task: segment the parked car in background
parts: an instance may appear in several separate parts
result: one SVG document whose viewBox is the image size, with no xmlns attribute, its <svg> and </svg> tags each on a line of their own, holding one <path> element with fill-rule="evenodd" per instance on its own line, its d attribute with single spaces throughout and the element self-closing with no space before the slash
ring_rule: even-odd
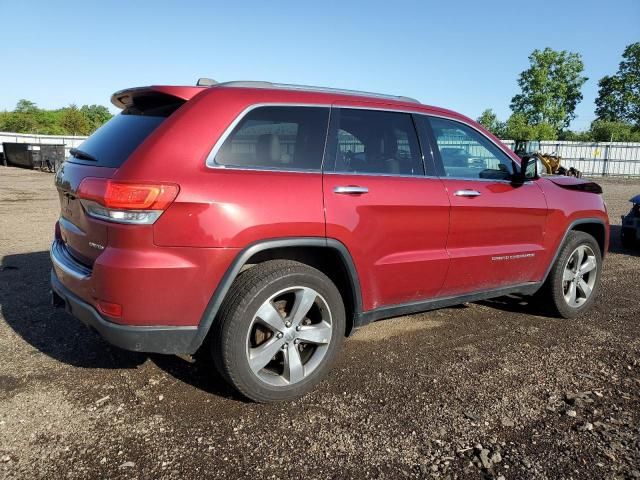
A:
<svg viewBox="0 0 640 480">
<path fill-rule="evenodd" d="M 627 215 L 622 217 L 621 238 L 623 246 L 628 247 L 632 247 L 636 245 L 640 242 L 640 193 L 629 200 L 632 204 L 632 207 Z"/>
<path fill-rule="evenodd" d="M 603 253 L 607 251 L 609 224 L 600 188 L 592 182 L 568 177 L 538 176 L 535 163 L 520 159 L 477 123 L 450 110 L 427 106 L 407 97 L 260 82 L 233 82 L 204 86 L 153 86 L 116 91 L 111 101 L 123 110 L 73 151 L 55 177 L 62 207 L 51 249 L 53 299 L 116 346 L 137 351 L 185 355 L 208 349 L 220 374 L 246 397 L 262 402 L 292 399 L 306 393 L 326 375 L 346 335 L 371 321 L 509 294 L 540 294 L 559 316 L 572 319 L 591 307 L 598 292 Z"/>
</svg>

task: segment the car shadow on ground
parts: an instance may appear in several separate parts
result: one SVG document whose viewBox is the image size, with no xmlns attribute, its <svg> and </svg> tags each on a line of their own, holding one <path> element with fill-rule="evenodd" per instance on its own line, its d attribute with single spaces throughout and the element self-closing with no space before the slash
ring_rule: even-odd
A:
<svg viewBox="0 0 640 480">
<path fill-rule="evenodd" d="M 524 313 L 539 316 L 555 318 L 546 307 L 543 302 L 528 296 L 516 295 L 511 295 L 477 302 L 478 304 L 509 312 Z M 611 225 L 610 230 L 610 239 L 608 253 L 613 253 L 634 256 L 640 256 L 640 244 L 636 245 L 636 248 L 626 248 L 622 246 L 620 233 L 621 229 L 621 225 Z"/>
<path fill-rule="evenodd" d="M 213 365 L 206 361 L 203 354 L 196 364 L 189 363 L 182 359 L 172 355 L 147 354 L 127 351 L 110 345 L 97 334 L 62 309 L 53 307 L 51 303 L 49 282 L 51 265 L 48 252 L 42 251 L 33 253 L 10 255 L 4 257 L 0 266 L 0 307 L 5 321 L 20 337 L 37 351 L 58 361 L 76 367 L 94 369 L 133 369 L 150 360 L 161 369 L 178 379 L 203 391 L 221 396 L 239 398 L 234 392 L 215 372 Z"/>
<path fill-rule="evenodd" d="M 542 317 L 556 318 L 542 302 L 529 296 L 515 294 L 475 302 L 478 304 L 506 312 L 520 313 Z"/>
</svg>

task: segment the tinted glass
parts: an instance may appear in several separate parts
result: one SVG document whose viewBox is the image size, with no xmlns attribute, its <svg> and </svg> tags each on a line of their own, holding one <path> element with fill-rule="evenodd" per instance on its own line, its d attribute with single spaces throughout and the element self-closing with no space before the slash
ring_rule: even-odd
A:
<svg viewBox="0 0 640 480">
<path fill-rule="evenodd" d="M 116 168 L 120 167 L 133 152 L 166 118 L 165 116 L 151 116 L 136 114 L 129 114 L 124 112 L 114 117 L 101 127 L 79 146 L 78 150 L 86 153 L 95 158 L 95 161 L 70 156 L 69 161 L 91 165 Z"/>
<path fill-rule="evenodd" d="M 442 161 L 445 174 L 448 177 L 476 179 L 509 179 L 513 172 L 512 159 L 492 142 L 477 131 L 459 122 L 440 118 L 429 118 Z"/>
<path fill-rule="evenodd" d="M 405 113 L 342 108 L 336 110 L 334 131 L 337 137 L 332 143 L 331 161 L 335 160 L 335 171 L 347 173 L 365 173 L 411 175 L 424 175 L 421 153 L 411 115 Z"/>
<path fill-rule="evenodd" d="M 234 129 L 215 156 L 215 164 L 226 166 L 291 170 L 317 170 L 321 168 L 329 111 L 327 107 L 259 107 L 249 112 Z"/>
</svg>

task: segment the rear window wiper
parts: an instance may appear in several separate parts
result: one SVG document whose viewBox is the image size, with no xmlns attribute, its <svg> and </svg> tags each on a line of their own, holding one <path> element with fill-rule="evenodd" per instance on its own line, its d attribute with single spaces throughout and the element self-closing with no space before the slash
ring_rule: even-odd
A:
<svg viewBox="0 0 640 480">
<path fill-rule="evenodd" d="M 98 161 L 96 157 L 88 153 L 83 151 L 76 148 L 71 148 L 70 151 L 71 155 L 79 159 L 83 159 L 93 161 Z"/>
</svg>

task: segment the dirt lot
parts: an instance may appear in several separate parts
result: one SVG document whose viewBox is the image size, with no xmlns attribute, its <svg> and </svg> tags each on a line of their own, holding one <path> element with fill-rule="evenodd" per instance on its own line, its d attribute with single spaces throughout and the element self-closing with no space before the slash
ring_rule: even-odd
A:
<svg viewBox="0 0 640 480">
<path fill-rule="evenodd" d="M 545 317 L 515 299 L 502 299 L 385 321 L 366 327 L 347 340 L 340 361 L 327 380 L 309 396 L 293 403 L 265 406 L 245 402 L 228 389 L 206 364 L 190 364 L 176 357 L 130 353 L 111 347 L 73 318 L 49 306 L 48 279 L 50 265 L 47 252 L 58 210 L 52 175 L 0 167 L 0 477 L 13 478 L 412 478 L 640 478 L 640 251 L 622 250 L 618 240 L 619 228 L 613 227 L 611 251 L 606 261 L 601 295 L 593 311 L 575 322 Z M 640 191 L 640 181 L 602 181 L 613 225 L 620 225 L 620 215 L 628 209 L 627 199 Z"/>
</svg>

